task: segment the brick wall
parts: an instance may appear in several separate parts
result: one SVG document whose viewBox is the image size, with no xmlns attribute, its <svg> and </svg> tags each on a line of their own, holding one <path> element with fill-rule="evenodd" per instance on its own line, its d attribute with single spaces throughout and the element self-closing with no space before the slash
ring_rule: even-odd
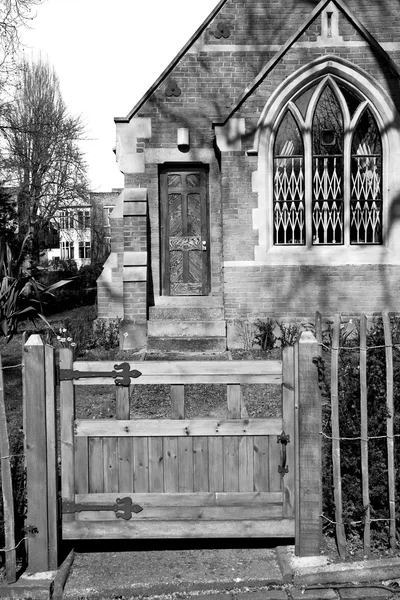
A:
<svg viewBox="0 0 400 600">
<path fill-rule="evenodd" d="M 251 319 L 271 317 L 282 319 L 295 317 L 302 318 L 312 318 L 316 310 L 326 315 L 331 315 L 339 312 L 350 314 L 379 312 L 384 310 L 397 311 L 399 307 L 398 300 L 400 296 L 400 272 L 398 266 L 364 265 L 355 266 L 347 265 L 334 267 L 320 266 L 315 267 L 279 266 L 261 266 L 224 267 L 224 297 L 227 319 Z"/>
</svg>

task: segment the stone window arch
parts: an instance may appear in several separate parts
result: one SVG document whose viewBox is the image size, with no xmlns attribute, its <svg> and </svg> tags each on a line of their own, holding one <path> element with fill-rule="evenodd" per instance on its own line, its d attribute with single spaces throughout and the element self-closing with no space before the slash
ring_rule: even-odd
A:
<svg viewBox="0 0 400 600">
<path fill-rule="evenodd" d="M 350 89 L 344 83 L 331 75 L 327 75 L 300 90 L 283 106 L 273 127 L 271 140 L 273 172 L 273 245 L 297 245 L 309 247 L 319 245 L 357 245 L 382 243 L 382 142 L 374 107 L 361 93 Z"/>
<path fill-rule="evenodd" d="M 253 147 L 247 154 L 257 156 L 257 168 L 252 177 L 252 189 L 257 195 L 257 205 L 253 210 L 253 228 L 258 231 L 258 243 L 255 247 L 254 261 L 261 264 L 306 264 L 313 265 L 332 264 L 332 256 L 337 264 L 377 264 L 396 261 L 400 251 L 400 219 L 396 218 L 400 195 L 400 172 L 398 165 L 400 154 L 400 116 L 390 95 L 380 83 L 363 70 L 344 59 L 327 54 L 300 68 L 281 83 L 264 106 L 256 130 Z M 274 143 L 282 138 L 280 127 L 285 127 L 285 119 L 295 124 L 301 136 L 302 153 L 291 155 L 299 161 L 302 154 L 303 162 L 302 175 L 303 195 L 286 199 L 295 205 L 276 208 L 279 201 L 285 200 L 277 194 L 276 166 L 279 158 L 281 170 L 286 158 L 286 174 L 292 177 L 291 186 L 296 183 L 290 171 L 291 158 L 288 143 L 283 153 L 284 143 Z M 333 102 L 341 120 L 341 132 L 335 131 L 335 125 L 320 119 L 320 143 L 324 142 L 322 152 L 318 152 L 313 143 L 313 121 L 315 113 L 320 111 L 325 97 L 325 103 Z M 334 154 L 336 154 L 336 175 L 341 184 L 329 198 L 324 193 L 323 184 L 329 185 L 334 169 Z M 341 146 L 338 151 L 332 151 L 339 133 Z M 289 228 L 285 239 L 279 219 Z M 303 206 L 298 205 L 298 215 L 294 209 L 302 200 Z"/>
</svg>

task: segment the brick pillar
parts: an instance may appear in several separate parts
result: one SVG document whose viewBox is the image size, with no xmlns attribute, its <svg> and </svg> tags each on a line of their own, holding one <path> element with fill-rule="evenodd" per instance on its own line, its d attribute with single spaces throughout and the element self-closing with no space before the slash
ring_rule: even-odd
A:
<svg viewBox="0 0 400 600">
<path fill-rule="evenodd" d="M 124 190 L 123 217 L 124 239 L 123 268 L 123 311 L 124 317 L 120 327 L 120 349 L 140 348 L 146 346 L 147 340 L 147 248 L 148 241 L 147 220 L 147 188 L 129 188 Z"/>
</svg>

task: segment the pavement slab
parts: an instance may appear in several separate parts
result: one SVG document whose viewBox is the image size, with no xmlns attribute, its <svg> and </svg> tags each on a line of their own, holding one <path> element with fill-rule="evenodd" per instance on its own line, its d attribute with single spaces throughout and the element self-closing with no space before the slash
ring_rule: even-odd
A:
<svg viewBox="0 0 400 600">
<path fill-rule="evenodd" d="M 75 552 L 74 562 L 64 589 L 63 599 L 72 599 L 84 596 L 97 597 L 105 597 L 109 594 L 122 596 L 143 595 L 148 596 L 167 593 L 212 590 L 228 590 L 262 586 L 282 583 L 282 575 L 277 561 L 275 549 L 267 548 L 216 548 L 209 549 L 161 550 L 127 551 L 121 552 Z"/>
</svg>

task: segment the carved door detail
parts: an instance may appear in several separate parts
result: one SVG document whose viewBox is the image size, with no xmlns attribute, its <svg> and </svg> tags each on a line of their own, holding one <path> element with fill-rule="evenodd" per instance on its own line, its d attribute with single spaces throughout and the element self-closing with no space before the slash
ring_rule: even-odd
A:
<svg viewBox="0 0 400 600">
<path fill-rule="evenodd" d="M 207 295 L 209 291 L 209 243 L 208 218 L 207 174 L 204 168 L 181 167 L 164 171 L 160 173 L 161 194 L 161 210 L 163 255 L 163 294 L 176 296 L 189 295 Z"/>
</svg>

